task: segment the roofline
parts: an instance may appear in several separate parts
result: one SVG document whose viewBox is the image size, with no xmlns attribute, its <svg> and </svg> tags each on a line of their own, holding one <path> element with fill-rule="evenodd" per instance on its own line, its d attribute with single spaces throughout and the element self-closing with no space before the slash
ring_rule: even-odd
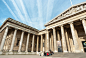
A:
<svg viewBox="0 0 86 58">
<path fill-rule="evenodd" d="M 73 5 L 61 13 L 54 18 L 50 20 L 50 21 L 43 26 L 46 26 L 50 24 L 48 23 L 55 19 L 59 16 L 67 11 L 72 8 L 78 6 L 86 3 L 86 2 L 84 2 L 77 4 Z"/>
<path fill-rule="evenodd" d="M 38 32 L 40 32 L 45 30 L 47 29 L 43 29 Z"/>
<path fill-rule="evenodd" d="M 20 26 L 26 25 L 23 27 L 28 26 L 25 28 L 29 27 L 29 28 L 34 30 L 35 29 L 35 31 L 39 32 L 39 30 L 37 29 L 32 27 L 20 22 L 15 20 L 11 18 L 7 18 L 4 22 L 0 27 L 0 30 L 6 22 L 9 21 L 14 23 L 14 21 L 17 22 L 16 24 L 20 25 L 18 24 L 19 23 L 23 25 Z M 10 20 L 14 20 L 12 21 Z"/>
</svg>

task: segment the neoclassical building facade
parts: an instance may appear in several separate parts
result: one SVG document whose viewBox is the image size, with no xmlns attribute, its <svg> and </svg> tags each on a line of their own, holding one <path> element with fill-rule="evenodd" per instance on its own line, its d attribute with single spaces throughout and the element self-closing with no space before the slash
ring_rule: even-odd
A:
<svg viewBox="0 0 86 58">
<path fill-rule="evenodd" d="M 51 51 L 55 52 L 59 53 L 57 52 L 70 53 L 82 53 L 86 52 L 86 2 L 82 3 L 79 4 L 75 5 L 74 5 L 69 8 L 62 13 L 57 16 L 47 23 L 45 25 L 46 28 L 42 30 L 38 30 L 30 26 L 29 26 L 17 21 L 10 18 L 7 18 L 5 22 L 1 25 L 0 30 L 0 51 L 2 55 L 5 51 L 6 52 L 9 54 L 13 54 L 11 53 L 17 54 L 22 53 L 26 54 L 30 53 L 32 54 L 37 53 L 37 54 L 41 52 L 49 52 L 49 50 L 53 50 Z"/>
</svg>

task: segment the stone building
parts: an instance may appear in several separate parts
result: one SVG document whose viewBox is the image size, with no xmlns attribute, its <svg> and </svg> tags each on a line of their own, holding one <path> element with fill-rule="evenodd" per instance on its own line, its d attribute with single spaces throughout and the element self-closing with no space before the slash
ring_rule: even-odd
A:
<svg viewBox="0 0 86 58">
<path fill-rule="evenodd" d="M 82 3 L 79 4 L 75 5 L 74 5 L 69 8 L 62 13 L 57 16 L 47 23 L 45 25 L 46 28 L 42 30 L 40 30 L 40 31 L 32 27 L 19 22 L 14 20 L 10 18 L 6 19 L 6 21 L 1 25 L 0 30 L 0 50 L 2 53 L 5 52 L 12 53 L 16 52 L 17 54 L 21 52 L 22 53 L 28 54 L 29 52 L 33 54 L 34 53 L 45 52 L 43 51 L 48 52 L 50 51 L 48 50 L 52 50 L 53 52 L 57 52 L 72 53 L 79 53 L 86 52 L 86 2 Z"/>
</svg>

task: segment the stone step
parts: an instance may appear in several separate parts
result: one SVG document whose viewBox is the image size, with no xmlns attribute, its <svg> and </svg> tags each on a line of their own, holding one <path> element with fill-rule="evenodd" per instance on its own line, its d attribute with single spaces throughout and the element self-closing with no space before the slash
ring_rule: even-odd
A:
<svg viewBox="0 0 86 58">
<path fill-rule="evenodd" d="M 86 53 L 55 53 L 51 56 L 54 57 L 73 57 L 73 56 L 78 57 L 81 56 L 79 57 L 84 56 L 86 57 Z"/>
</svg>

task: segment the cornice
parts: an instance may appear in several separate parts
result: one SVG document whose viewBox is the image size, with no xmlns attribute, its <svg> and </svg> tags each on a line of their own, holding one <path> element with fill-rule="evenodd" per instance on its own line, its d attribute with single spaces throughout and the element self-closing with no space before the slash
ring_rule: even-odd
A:
<svg viewBox="0 0 86 58">
<path fill-rule="evenodd" d="M 63 19 L 73 15 L 83 11 L 86 10 L 86 2 L 82 3 L 75 5 L 72 6 L 60 14 L 47 23 L 44 25 L 46 26 L 55 22 Z"/>
<path fill-rule="evenodd" d="M 0 28 L 4 26 L 3 25 L 7 22 L 11 22 L 24 27 L 28 29 L 32 29 L 34 31 L 38 32 L 40 31 L 32 27 L 22 23 L 18 21 L 14 20 L 11 18 L 7 18 L 3 24 L 2 24 Z"/>
</svg>

